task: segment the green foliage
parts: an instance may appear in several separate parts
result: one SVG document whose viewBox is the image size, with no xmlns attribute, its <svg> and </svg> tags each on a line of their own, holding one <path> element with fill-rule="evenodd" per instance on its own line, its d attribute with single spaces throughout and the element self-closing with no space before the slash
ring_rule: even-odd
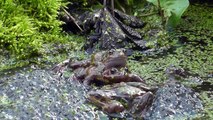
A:
<svg viewBox="0 0 213 120">
<path fill-rule="evenodd" d="M 61 6 L 66 5 L 61 2 L 61 0 L 25 0 L 0 0 L 0 12 L 1 10 L 0 19 L 0 49 L 4 49 L 4 48 L 8 49 L 11 53 L 18 56 L 17 58 L 26 58 L 32 56 L 41 54 L 42 46 L 45 43 L 53 41 L 56 41 L 60 39 L 59 35 L 61 30 L 59 26 L 63 23 L 56 19 L 57 18 L 58 12 Z"/>
<path fill-rule="evenodd" d="M 198 118 L 201 119 L 209 119 L 209 120 L 213 118 L 213 110 L 212 112 L 213 103 L 211 98 L 209 98 L 210 94 L 210 92 L 208 95 L 208 92 L 203 92 L 201 95 L 201 97 L 205 104 L 204 103 L 205 109 L 204 110 L 206 115 L 202 118 Z"/>
<path fill-rule="evenodd" d="M 133 5 L 134 1 L 135 0 L 127 0 L 127 4 L 129 5 Z"/>
<path fill-rule="evenodd" d="M 134 5 L 138 5 L 137 2 L 139 1 L 140 4 L 141 2 L 141 0 L 113 0 L 115 1 L 115 8 L 120 10 L 128 14 L 133 14 L 133 8 L 136 6 Z"/>
<path fill-rule="evenodd" d="M 198 5 L 194 6 L 195 5 L 190 5 L 186 12 L 185 11 L 184 16 L 186 16 L 186 18 L 181 20 L 181 22 L 179 26 L 177 26 L 182 28 L 180 29 L 184 29 L 188 30 L 188 28 L 193 29 L 193 30 L 196 29 L 200 29 L 200 32 L 207 33 L 206 30 L 207 30 L 213 31 L 213 19 L 212 21 L 213 16 L 212 12 L 213 8 L 211 7 Z M 212 32 L 210 35 L 212 36 Z M 204 28 L 205 30 L 203 30 Z M 206 35 L 205 33 L 204 35 Z"/>
<path fill-rule="evenodd" d="M 86 6 L 90 6 L 97 2 L 97 0 L 67 0 L 71 3 L 81 3 L 78 5 L 83 5 L 85 7 Z"/>
<path fill-rule="evenodd" d="M 166 19 L 166 26 L 169 27 L 173 27 L 177 25 L 180 20 L 180 19 L 182 15 L 189 5 L 189 1 L 187 0 L 147 0 L 147 1 L 152 3 L 157 6 L 163 11 L 163 12 L 162 16 L 163 14 L 164 19 Z"/>
</svg>

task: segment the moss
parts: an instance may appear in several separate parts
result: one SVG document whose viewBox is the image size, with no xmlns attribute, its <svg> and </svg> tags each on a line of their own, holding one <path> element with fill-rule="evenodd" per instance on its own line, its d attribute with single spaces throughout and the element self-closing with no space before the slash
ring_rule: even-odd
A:
<svg viewBox="0 0 213 120">
<path fill-rule="evenodd" d="M 0 2 L 0 9 L 1 13 L 0 18 L 0 52 L 2 53 L 0 59 L 1 63 L 0 67 L 0 71 L 12 69 L 19 67 L 27 66 L 30 64 L 35 64 L 40 65 L 43 63 L 59 62 L 63 59 L 68 57 L 67 55 L 70 51 L 74 51 L 80 49 L 85 38 L 74 35 L 69 35 L 62 32 L 60 26 L 63 23 L 57 19 L 59 12 L 60 7 L 64 6 L 66 3 L 59 0 L 49 0 L 45 1 L 39 0 L 40 1 L 35 0 L 31 0 L 25 1 L 19 0 L 15 1 L 11 0 L 3 1 Z M 61 53 L 63 55 L 56 56 Z"/>
<path fill-rule="evenodd" d="M 67 41 L 68 39 L 65 34 L 61 33 L 60 25 L 63 24 L 57 18 L 59 13 L 59 9 L 65 4 L 61 1 L 55 0 L 49 0 L 45 1 L 39 0 L 31 0 L 27 1 L 17 0 L 18 1 L 8 0 L 6 1 L 2 0 L 0 4 L 0 9 L 1 13 L 0 18 L 0 39 L 1 37 L 0 45 L 0 49 L 8 50 L 10 53 L 10 55 L 14 55 L 17 59 L 24 59 L 28 58 L 42 55 L 43 53 L 42 49 L 44 49 L 43 44 L 51 42 L 56 42 Z"/>
</svg>

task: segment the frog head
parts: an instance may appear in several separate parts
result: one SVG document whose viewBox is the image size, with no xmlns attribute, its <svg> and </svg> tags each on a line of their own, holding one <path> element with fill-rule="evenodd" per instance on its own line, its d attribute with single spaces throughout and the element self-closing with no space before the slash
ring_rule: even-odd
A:
<svg viewBox="0 0 213 120">
<path fill-rule="evenodd" d="M 109 93 L 101 90 L 96 90 L 98 91 L 90 91 L 88 94 L 88 95 L 87 99 L 92 103 L 102 109 L 104 112 L 109 113 L 118 113 L 124 111 L 125 108 L 124 107 L 119 101 L 115 100 L 114 101 L 111 97 L 113 96 L 113 93 Z"/>
</svg>

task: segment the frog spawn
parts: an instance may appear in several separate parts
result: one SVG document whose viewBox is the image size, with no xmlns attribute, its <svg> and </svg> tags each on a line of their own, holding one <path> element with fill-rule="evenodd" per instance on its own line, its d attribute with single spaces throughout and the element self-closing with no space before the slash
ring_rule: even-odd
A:
<svg viewBox="0 0 213 120">
<path fill-rule="evenodd" d="M 169 80 L 165 85 L 157 90 L 155 94 L 155 97 L 151 106 L 144 116 L 145 119 L 148 120 L 153 120 L 158 119 L 156 120 L 175 119 L 192 119 L 199 115 L 199 112 L 203 110 L 203 108 L 202 101 L 199 99 L 198 94 L 188 87 L 187 87 L 183 85 L 178 82 Z"/>
</svg>

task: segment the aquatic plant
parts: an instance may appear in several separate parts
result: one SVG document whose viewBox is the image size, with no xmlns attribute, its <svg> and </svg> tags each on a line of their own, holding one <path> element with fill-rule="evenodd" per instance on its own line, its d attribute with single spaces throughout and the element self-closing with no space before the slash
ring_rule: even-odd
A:
<svg viewBox="0 0 213 120">
<path fill-rule="evenodd" d="M 189 1 L 187 0 L 147 0 L 147 1 L 152 3 L 156 6 L 158 7 L 160 15 L 161 15 L 163 24 L 165 24 L 167 28 L 170 28 L 176 26 L 179 22 L 181 17 L 184 12 L 188 7 L 189 5 Z"/>
</svg>

